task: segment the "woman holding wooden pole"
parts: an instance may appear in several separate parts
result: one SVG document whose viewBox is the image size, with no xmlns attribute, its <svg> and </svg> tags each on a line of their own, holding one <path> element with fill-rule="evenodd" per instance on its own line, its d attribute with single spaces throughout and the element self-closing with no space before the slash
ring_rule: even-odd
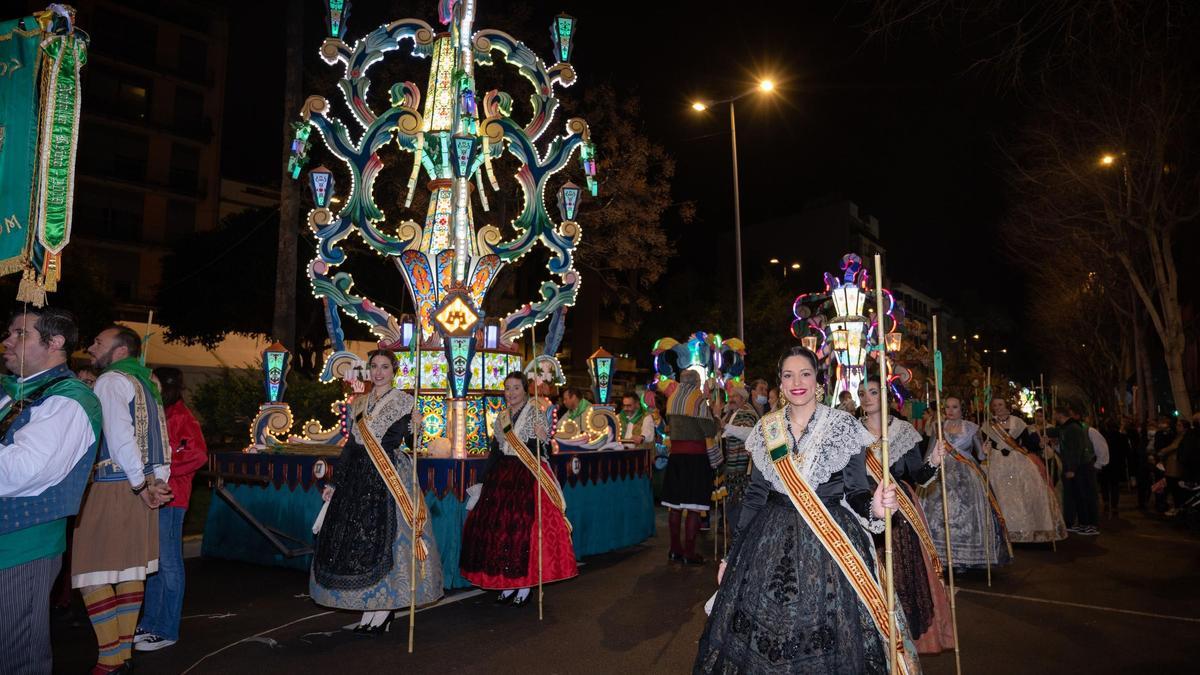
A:
<svg viewBox="0 0 1200 675">
<path fill-rule="evenodd" d="M 914 652 L 889 636 L 896 630 L 879 578 L 869 532 L 884 532 L 884 516 L 897 507 L 895 486 L 870 489 L 861 450 L 873 440 L 853 416 L 822 404 L 819 357 L 801 346 L 794 346 L 779 359 L 778 375 L 785 406 L 764 416 L 754 427 L 745 443 L 753 464 L 728 559 L 718 570 L 719 588 L 699 647 L 694 673 L 837 672 L 886 674 L 897 650 L 897 673 L 920 672 Z"/>
</svg>

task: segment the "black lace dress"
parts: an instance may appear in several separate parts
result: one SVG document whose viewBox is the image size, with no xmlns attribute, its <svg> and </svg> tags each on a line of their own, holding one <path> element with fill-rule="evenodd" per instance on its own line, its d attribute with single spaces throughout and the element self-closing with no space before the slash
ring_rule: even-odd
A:
<svg viewBox="0 0 1200 675">
<path fill-rule="evenodd" d="M 746 441 L 755 465 L 744 495 L 739 522 L 725 575 L 700 642 L 694 673 L 886 673 L 888 667 L 884 642 L 864 605 L 828 551 L 785 495 L 760 470 L 767 464 L 761 421 Z M 831 451 L 842 455 L 825 463 L 830 476 L 816 486 L 816 493 L 869 567 L 874 571 L 874 552 L 866 526 L 879 530 L 883 522 L 870 517 L 871 492 L 860 450 L 870 438 L 851 430 L 862 426 L 848 414 L 820 406 L 808 428 L 815 427 L 819 415 L 838 415 L 837 423 L 829 432 L 842 438 L 834 444 L 858 445 Z M 825 452 L 830 446 L 821 443 L 815 450 Z"/>
<path fill-rule="evenodd" d="M 335 470 L 336 488 L 316 542 L 310 578 L 310 596 L 319 604 L 335 608 L 367 611 L 393 609 L 409 604 L 410 591 L 412 531 L 368 454 L 355 429 L 343 448 Z M 407 486 L 412 459 L 403 451 L 410 436 L 412 397 L 404 391 L 392 390 L 376 404 L 370 426 Z M 422 536 L 429 557 L 417 567 L 417 604 L 434 602 L 443 595 L 441 561 L 431 529 L 427 527 Z M 364 412 L 360 409 L 351 412 L 355 416 Z"/>
</svg>

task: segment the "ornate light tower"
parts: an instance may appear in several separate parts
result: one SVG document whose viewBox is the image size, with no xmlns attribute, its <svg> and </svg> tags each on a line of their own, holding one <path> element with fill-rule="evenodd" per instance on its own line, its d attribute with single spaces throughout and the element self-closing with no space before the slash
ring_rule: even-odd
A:
<svg viewBox="0 0 1200 675">
<path fill-rule="evenodd" d="M 590 193 L 597 191 L 595 151 L 584 119 L 568 118 L 563 133 L 539 143 L 552 124 L 559 106 L 554 87 L 574 84 L 576 74 L 569 62 L 576 25 L 575 18 L 560 14 L 552 24 L 555 64 L 548 66 L 528 46 L 502 31 L 473 29 L 476 0 L 444 0 L 438 4 L 441 32 L 418 18 L 402 19 L 382 26 L 351 45 L 343 41 L 348 2 L 328 3 L 330 34 L 319 51 L 324 61 L 345 69 L 338 86 L 354 121 L 350 126 L 333 115 L 328 101 L 319 95 L 308 98 L 300 112 L 292 166 L 303 167 L 307 161 L 309 129 L 315 129 L 331 154 L 344 163 L 351 189 L 337 213 L 318 201 L 308 220 L 318 242 L 318 254 L 308 266 L 315 295 L 326 303 L 328 328 L 334 351 L 326 363 L 322 379 L 331 381 L 358 357 L 346 351 L 339 310 L 367 325 L 383 345 L 398 351 L 401 386 L 421 386 L 420 408 L 426 418 L 426 440 L 448 428 L 453 448 L 486 453 L 486 418 L 499 408 L 504 376 L 521 365 L 512 343 L 523 331 L 573 305 L 579 285 L 573 255 L 582 231 L 574 219 L 581 191 L 569 183 L 556 190 L 551 178 L 568 164 L 577 149 Z M 392 261 L 402 276 L 415 306 L 415 329 L 405 334 L 401 321 L 356 291 L 350 274 L 335 269 L 347 259 L 340 242 L 355 232 L 378 254 Z M 538 298 L 499 320 L 483 317 L 484 298 L 502 266 L 519 259 L 539 242 L 550 250 L 548 269 L 555 278 L 542 284 Z M 405 207 L 423 174 L 431 195 L 424 223 L 390 221 L 374 199 L 373 186 L 385 167 L 378 150 L 390 142 L 412 155 Z M 412 80 L 389 85 L 390 107 L 377 111 L 368 104 L 369 69 L 409 40 L 413 56 L 431 60 L 424 95 Z M 494 225 L 478 225 L 476 204 L 487 212 L 486 188 L 500 189 L 492 162 L 507 152 L 521 164 L 515 175 L 525 202 L 509 233 Z M 451 364 L 442 348 L 449 336 L 437 330 L 436 310 L 445 307 L 452 293 L 479 315 L 472 329 L 491 339 L 472 337 L 467 364 Z M 513 96 L 503 91 L 477 92 L 474 67 L 494 65 L 497 52 L 532 85 L 530 118 L 522 124 L 511 117 Z M 449 425 L 444 398 L 449 387 L 461 404 L 461 424 Z M 563 220 L 555 225 L 547 209 L 546 194 L 558 193 Z M 416 339 L 422 373 L 416 373 L 411 341 Z"/>
</svg>

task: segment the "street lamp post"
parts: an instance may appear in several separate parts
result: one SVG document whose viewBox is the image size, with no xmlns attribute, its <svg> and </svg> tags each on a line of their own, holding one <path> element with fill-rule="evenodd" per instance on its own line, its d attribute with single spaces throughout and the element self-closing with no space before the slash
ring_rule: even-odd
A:
<svg viewBox="0 0 1200 675">
<path fill-rule="evenodd" d="M 738 174 L 738 158 L 736 132 L 735 102 L 755 91 L 749 90 L 731 98 L 709 102 L 697 101 L 691 105 L 694 110 L 702 112 L 714 105 L 729 103 L 730 114 L 731 148 L 733 174 L 735 249 L 737 305 L 738 338 L 745 340 L 744 321 L 744 305 L 740 215 L 740 192 Z M 768 79 L 760 81 L 757 89 L 762 92 L 770 92 L 774 90 L 774 82 Z"/>
</svg>

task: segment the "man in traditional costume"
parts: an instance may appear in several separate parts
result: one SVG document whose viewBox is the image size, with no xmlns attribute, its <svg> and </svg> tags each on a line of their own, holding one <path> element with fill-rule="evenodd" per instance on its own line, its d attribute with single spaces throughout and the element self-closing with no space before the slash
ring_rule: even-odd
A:
<svg viewBox="0 0 1200 675">
<path fill-rule="evenodd" d="M 716 444 L 716 422 L 707 402 L 701 383 L 699 373 L 693 370 L 685 370 L 667 400 L 667 412 L 670 441 L 670 452 L 664 479 L 661 503 L 669 509 L 668 521 L 670 534 L 669 561 L 690 564 L 703 564 L 704 558 L 696 552 L 695 541 L 700 529 L 700 514 L 711 509 L 713 470 L 707 451 Z M 685 526 L 686 530 L 681 541 L 681 531 Z M 684 524 L 684 511 L 688 515 Z"/>
<path fill-rule="evenodd" d="M 94 672 L 111 672 L 124 668 L 132 655 L 133 638 L 143 598 L 146 577 L 158 570 L 159 545 L 157 508 L 169 502 L 173 496 L 167 483 L 170 476 L 170 451 L 160 391 L 151 381 L 151 372 L 140 362 L 141 338 L 125 326 L 112 326 L 100 332 L 89 349 L 95 367 L 104 369 L 93 388 L 103 410 L 103 435 L 93 479 L 74 529 L 71 567 L 72 587 L 80 589 L 98 641 L 99 657 Z"/>
<path fill-rule="evenodd" d="M 653 445 L 655 438 L 655 426 L 652 418 L 636 393 L 626 393 L 622 399 L 622 412 L 618 415 L 621 429 L 621 440 L 637 446 Z"/>
<path fill-rule="evenodd" d="M 1007 401 L 998 397 L 990 402 L 991 420 L 982 427 L 986 441 L 985 451 L 989 465 L 988 477 L 1004 517 L 1010 541 L 1023 543 L 1050 542 L 1065 539 L 1067 535 L 1060 504 L 1051 486 L 1045 465 L 1040 457 L 1040 443 L 1038 435 L 1020 418 L 1012 414 Z"/>
<path fill-rule="evenodd" d="M 50 673 L 52 669 L 49 617 L 49 595 L 66 549 L 67 517 L 77 514 L 101 433 L 101 405 L 89 388 L 73 376 L 66 363 L 79 337 L 74 318 L 63 309 L 33 307 L 13 317 L 8 327 L 3 358 L 10 375 L 0 380 L 4 392 L 0 396 L 0 673 Z"/>
</svg>

